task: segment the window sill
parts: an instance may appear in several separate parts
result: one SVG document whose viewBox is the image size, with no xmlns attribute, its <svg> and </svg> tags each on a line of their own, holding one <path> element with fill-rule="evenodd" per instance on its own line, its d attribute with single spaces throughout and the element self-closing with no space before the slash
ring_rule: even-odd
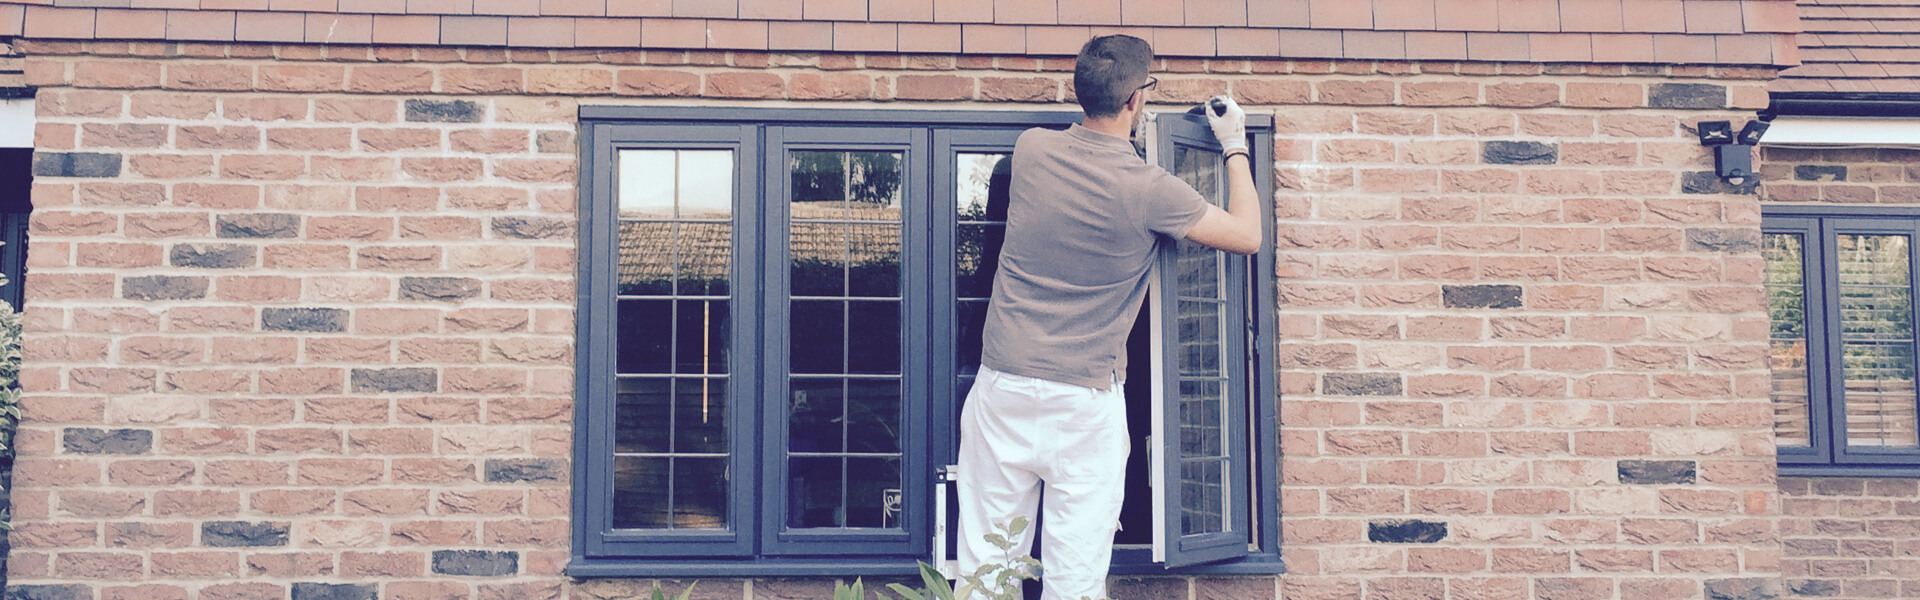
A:
<svg viewBox="0 0 1920 600">
<path fill-rule="evenodd" d="M 590 558 L 574 556 L 565 570 L 566 575 L 577 578 L 654 577 L 914 577 L 919 573 L 918 560 L 890 558 L 771 558 L 755 560 L 697 559 L 654 560 L 622 558 Z M 1110 575 L 1128 576 L 1175 575 L 1227 575 L 1240 576 L 1279 575 L 1285 572 L 1281 557 L 1276 555 L 1255 555 L 1243 559 L 1170 570 L 1157 564 L 1126 564 L 1111 566 Z"/>
<path fill-rule="evenodd" d="M 1799 465 L 1782 463 L 1778 467 L 1778 477 L 1858 477 L 1881 478 L 1920 478 L 1920 464 L 1910 465 Z"/>
</svg>

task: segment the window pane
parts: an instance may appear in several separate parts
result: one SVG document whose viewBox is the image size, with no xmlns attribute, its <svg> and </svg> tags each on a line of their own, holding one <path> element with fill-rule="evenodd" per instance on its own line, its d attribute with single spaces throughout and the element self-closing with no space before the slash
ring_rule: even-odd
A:
<svg viewBox="0 0 1920 600">
<path fill-rule="evenodd" d="M 619 152 L 616 179 L 619 211 L 616 345 L 617 385 L 614 478 L 614 526 L 622 529 L 726 528 L 729 488 L 727 375 L 732 333 L 730 292 L 734 166 L 731 150 L 624 150 Z"/>
<path fill-rule="evenodd" d="M 845 357 L 843 346 L 846 334 L 845 320 L 846 302 L 830 300 L 796 300 L 791 302 L 790 367 L 793 373 L 823 374 L 844 373 Z"/>
<path fill-rule="evenodd" d="M 1225 253 L 1181 240 L 1175 250 L 1174 297 L 1166 301 L 1174 303 L 1177 332 L 1175 355 L 1169 358 L 1178 382 L 1177 414 L 1178 482 L 1180 537 L 1228 531 L 1230 509 L 1226 475 L 1231 464 L 1227 446 L 1230 382 L 1225 361 L 1229 339 L 1226 321 L 1231 305 L 1226 279 L 1228 262 Z M 1173 173 L 1194 187 L 1209 203 L 1222 204 L 1219 154 L 1208 149 L 1175 145 Z"/>
<path fill-rule="evenodd" d="M 626 150 L 620 152 L 617 176 L 619 213 L 621 218 L 641 218 L 645 219 L 672 218 L 674 214 L 677 173 L 676 160 L 681 151 L 669 150 Z"/>
<path fill-rule="evenodd" d="M 678 453 L 700 453 L 723 454 L 729 452 L 726 423 L 729 411 L 727 401 L 727 380 L 723 378 L 681 378 L 676 381 L 672 423 L 673 430 L 673 450 Z M 655 421 L 664 420 L 654 416 Z"/>
<path fill-rule="evenodd" d="M 1777 445 L 1785 447 L 1806 447 L 1811 445 L 1807 334 L 1805 309 L 1804 258 L 1803 238 L 1796 234 L 1767 234 L 1764 239 L 1765 277 L 1771 326 L 1770 341 L 1770 360 Z"/>
<path fill-rule="evenodd" d="M 699 300 L 682 300 L 675 304 L 677 324 L 675 334 L 677 342 L 675 350 L 677 373 L 705 375 L 725 374 L 727 370 L 728 347 L 730 327 L 729 320 L 729 303 L 725 301 Z"/>
<path fill-rule="evenodd" d="M 902 154 L 890 152 L 805 151 L 792 153 L 789 244 L 792 259 L 790 313 L 790 378 L 787 523 L 792 528 L 841 527 L 899 527 L 897 498 L 902 487 L 899 464 L 902 393 L 902 200 Z"/>
<path fill-rule="evenodd" d="M 1910 238 L 1899 235 L 1839 235 L 1837 240 L 1844 391 L 1847 442 L 1849 446 L 1920 448 L 1920 426 L 1916 426 L 1915 415 L 1913 308 L 1911 290 Z"/>
<path fill-rule="evenodd" d="M 670 453 L 669 399 L 672 380 L 664 378 L 622 378 L 617 381 L 615 437 L 615 451 L 622 453 Z"/>
<path fill-rule="evenodd" d="M 678 224 L 670 222 L 622 221 L 618 224 L 619 236 L 618 263 L 618 295 L 661 295 L 673 293 L 675 255 L 674 248 L 679 228 Z"/>
<path fill-rule="evenodd" d="M 1006 153 L 956 153 L 956 222 L 954 242 L 956 334 L 954 338 L 956 386 L 962 392 L 955 397 L 963 398 L 980 366 L 985 314 L 1005 235 L 1005 224 L 1011 177 L 1011 155 Z"/>
<path fill-rule="evenodd" d="M 618 304 L 617 371 L 622 374 L 662 374 L 671 373 L 674 334 L 673 303 L 667 300 L 621 300 Z"/>
<path fill-rule="evenodd" d="M 706 295 L 717 296 L 729 295 L 729 280 L 731 273 L 732 223 L 724 222 L 684 222 L 676 224 L 675 257 L 677 291 L 679 295 L 688 296 Z"/>
<path fill-rule="evenodd" d="M 828 453 L 841 451 L 844 447 L 846 402 L 844 393 L 845 383 L 843 379 L 797 378 L 791 380 L 790 389 L 788 447 L 791 451 L 807 453 Z"/>
</svg>

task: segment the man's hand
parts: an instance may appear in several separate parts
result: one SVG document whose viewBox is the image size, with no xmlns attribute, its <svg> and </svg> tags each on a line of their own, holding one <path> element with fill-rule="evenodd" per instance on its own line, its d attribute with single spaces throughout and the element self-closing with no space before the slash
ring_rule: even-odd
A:
<svg viewBox="0 0 1920 600">
<path fill-rule="evenodd" d="M 1211 98 L 1204 112 L 1212 131 L 1222 147 L 1223 152 L 1235 150 L 1247 150 L 1245 123 L 1246 119 L 1244 111 L 1230 96 L 1222 95 Z M 1214 103 L 1224 104 L 1226 109 L 1223 114 L 1216 114 Z"/>
</svg>

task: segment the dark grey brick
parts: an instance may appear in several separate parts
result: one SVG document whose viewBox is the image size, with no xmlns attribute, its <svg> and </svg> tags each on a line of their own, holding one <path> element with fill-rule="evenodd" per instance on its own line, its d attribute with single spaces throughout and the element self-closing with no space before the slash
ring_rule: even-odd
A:
<svg viewBox="0 0 1920 600">
<path fill-rule="evenodd" d="M 202 523 L 202 544 L 211 547 L 267 547 L 284 546 L 288 544 L 289 524 L 272 522 L 212 521 Z"/>
<path fill-rule="evenodd" d="M 1789 590 L 1796 596 L 1829 597 L 1841 595 L 1841 590 L 1839 584 L 1831 580 L 1789 580 L 1786 584 Z"/>
<path fill-rule="evenodd" d="M 122 281 L 122 294 L 125 299 L 150 301 L 159 300 L 184 300 L 205 298 L 209 285 L 209 279 L 202 277 L 174 276 L 155 276 L 126 277 Z"/>
<path fill-rule="evenodd" d="M 334 584 L 304 582 L 292 584 L 290 600 L 378 600 L 376 584 Z"/>
<path fill-rule="evenodd" d="M 1738 185 L 1732 184 L 1720 178 L 1714 171 L 1694 171 L 1682 173 L 1682 192 L 1686 194 L 1733 194 L 1750 195 L 1757 194 L 1759 177 L 1747 177 Z"/>
<path fill-rule="evenodd" d="M 1799 165 L 1794 167 L 1795 179 L 1803 181 L 1843 181 L 1847 180 L 1848 167 L 1841 165 Z"/>
<path fill-rule="evenodd" d="M 548 482 L 564 482 L 568 480 L 568 462 L 561 459 L 490 459 L 485 462 L 485 481 L 493 483 Z"/>
<path fill-rule="evenodd" d="M 341 332 L 347 329 L 348 313 L 345 309 L 327 308 L 265 308 L 262 312 L 262 328 L 270 331 L 324 332 Z"/>
<path fill-rule="evenodd" d="M 532 239 L 551 239 L 572 237 L 573 229 L 573 221 L 569 219 L 537 217 L 497 217 L 492 220 L 492 229 L 497 235 L 509 238 Z"/>
<path fill-rule="evenodd" d="M 1679 460 L 1649 461 L 1645 460 L 1622 460 L 1617 463 L 1618 476 L 1621 483 L 1626 484 L 1693 484 L 1696 480 L 1696 465 L 1695 461 Z"/>
<path fill-rule="evenodd" d="M 1703 586 L 1707 600 L 1771 600 L 1780 597 L 1784 588 L 1779 580 L 1771 578 L 1708 579 Z"/>
<path fill-rule="evenodd" d="M 52 585 L 11 585 L 7 587 L 5 596 L 6 600 L 93 600 L 94 596 L 88 586 L 73 584 L 54 584 Z"/>
<path fill-rule="evenodd" d="M 473 298 L 479 295 L 481 288 L 480 280 L 469 278 L 443 277 L 402 277 L 399 286 L 401 299 L 416 300 L 455 301 Z"/>
<path fill-rule="evenodd" d="M 255 266 L 257 250 L 254 246 L 234 244 L 215 244 L 183 243 L 174 245 L 170 251 L 170 263 L 175 266 L 217 269 L 245 268 Z"/>
<path fill-rule="evenodd" d="M 109 178 L 118 177 L 122 169 L 122 158 L 121 154 L 105 153 L 73 152 L 62 153 L 52 152 L 39 152 L 34 155 L 32 169 L 35 177 Z"/>
<path fill-rule="evenodd" d="M 483 113 L 479 105 L 474 102 L 465 100 L 440 101 L 434 100 L 410 99 L 405 102 L 406 121 L 413 122 L 464 123 L 476 123 L 482 121 Z"/>
<path fill-rule="evenodd" d="M 63 446 L 66 452 L 80 454 L 118 454 L 122 455 L 145 454 L 151 452 L 153 441 L 153 432 L 149 430 L 128 429 L 66 428 L 63 433 Z"/>
<path fill-rule="evenodd" d="M 447 550 L 440 550 L 432 553 L 432 569 L 434 573 L 461 576 L 499 576 L 516 574 L 518 567 L 518 553 L 509 551 Z"/>
<path fill-rule="evenodd" d="M 1726 108 L 1727 98 L 1726 86 L 1710 84 L 1680 83 L 1660 83 L 1651 85 L 1648 92 L 1648 106 L 1654 108 L 1709 109 Z"/>
<path fill-rule="evenodd" d="M 1499 309 L 1518 308 L 1522 306 L 1522 291 L 1520 286 L 1512 285 L 1443 285 L 1443 305 L 1450 308 L 1484 308 Z"/>
<path fill-rule="evenodd" d="M 1721 252 L 1750 252 L 1758 250 L 1762 235 L 1759 230 L 1745 228 L 1735 229 L 1691 228 L 1686 230 L 1687 245 L 1689 250 L 1695 250 Z"/>
<path fill-rule="evenodd" d="M 1448 525 L 1444 522 L 1413 520 L 1388 520 L 1370 522 L 1368 529 L 1368 540 L 1377 543 L 1434 543 L 1448 536 Z"/>
<path fill-rule="evenodd" d="M 1323 394 L 1345 396 L 1397 396 L 1403 393 L 1402 381 L 1399 375 L 1391 373 L 1328 373 L 1323 376 L 1322 381 Z"/>
<path fill-rule="evenodd" d="M 1535 165 L 1554 164 L 1558 162 L 1558 144 L 1523 141 L 1489 141 L 1482 144 L 1482 161 L 1488 164 Z"/>
<path fill-rule="evenodd" d="M 354 391 L 378 393 L 385 392 L 433 392 L 438 390 L 437 372 L 429 368 L 401 368 L 381 369 L 359 368 L 351 370 L 351 383 Z"/>
<path fill-rule="evenodd" d="M 299 216 L 290 214 L 242 214 L 240 215 L 224 215 L 217 218 L 216 222 L 217 236 L 223 238 L 293 238 L 298 236 L 300 223 Z"/>
</svg>

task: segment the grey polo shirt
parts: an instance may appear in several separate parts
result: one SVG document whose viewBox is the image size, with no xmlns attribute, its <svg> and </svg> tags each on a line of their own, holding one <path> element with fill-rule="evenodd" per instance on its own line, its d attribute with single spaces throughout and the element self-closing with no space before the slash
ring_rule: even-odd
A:
<svg viewBox="0 0 1920 600">
<path fill-rule="evenodd" d="M 1158 166 L 1146 164 L 1127 140 L 1074 125 L 1068 130 L 1031 129 L 1020 135 L 1013 154 L 1007 230 L 984 327 L 982 364 L 998 371 L 1094 388 L 1106 388 L 1125 377 L 1126 341 L 1145 294 L 1158 234 L 1180 240 L 1206 212 L 1207 204 L 1193 188 Z"/>
</svg>

